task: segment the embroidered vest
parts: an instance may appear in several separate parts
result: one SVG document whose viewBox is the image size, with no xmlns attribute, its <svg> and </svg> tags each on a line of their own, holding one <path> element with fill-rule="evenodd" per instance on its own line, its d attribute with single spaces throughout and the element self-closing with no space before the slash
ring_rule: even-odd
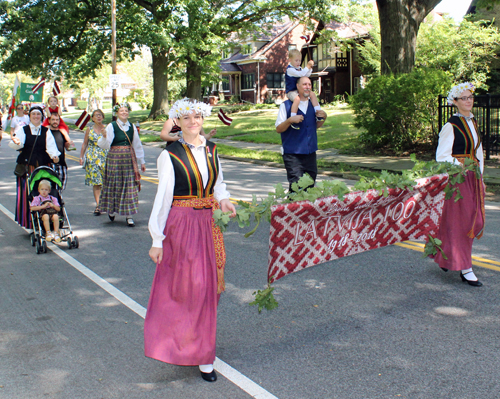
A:
<svg viewBox="0 0 500 399">
<path fill-rule="evenodd" d="M 299 108 L 297 115 L 304 115 L 304 120 L 299 125 L 300 129 L 298 130 L 289 127 L 285 132 L 281 133 L 283 149 L 284 154 L 305 154 L 303 155 L 311 154 L 317 151 L 317 136 L 316 117 L 314 108 L 310 102 L 305 115 Z M 287 117 L 290 118 L 292 102 L 289 100 L 284 101 Z"/>
<path fill-rule="evenodd" d="M 114 138 L 112 144 L 111 142 L 111 146 L 130 146 L 133 141 L 134 135 L 134 131 L 131 122 L 129 128 L 125 136 L 125 132 L 121 129 L 118 126 L 116 121 L 113 121 L 112 124 L 114 132 Z M 128 135 L 128 140 L 127 138 Z"/>
<path fill-rule="evenodd" d="M 25 135 L 25 141 L 24 146 L 21 150 L 16 163 L 23 164 L 28 164 L 36 167 L 44 165 L 49 165 L 52 161 L 46 150 L 46 140 L 47 128 L 43 126 L 40 127 L 40 134 L 37 140 L 37 136 L 32 134 L 31 130 L 29 125 L 23 127 Z M 31 153 L 31 159 L 29 158 Z"/>
<path fill-rule="evenodd" d="M 476 120 L 472 119 L 473 124 L 478 138 L 477 144 L 474 146 L 474 136 L 465 118 L 457 116 L 453 116 L 447 121 L 452 125 L 454 133 L 454 141 L 452 149 L 452 156 L 456 158 L 462 158 L 466 156 L 478 162 L 476 155 L 476 152 L 481 143 L 481 138 L 479 129 Z"/>
<path fill-rule="evenodd" d="M 191 152 L 190 148 L 185 144 L 176 141 L 165 149 L 170 155 L 174 170 L 175 176 L 174 199 L 206 198 L 212 195 L 218 175 L 219 169 L 217 151 L 215 143 L 208 141 L 206 143 L 206 160 L 208 168 L 208 179 L 207 186 L 203 188 L 203 180 L 195 159 Z"/>
</svg>

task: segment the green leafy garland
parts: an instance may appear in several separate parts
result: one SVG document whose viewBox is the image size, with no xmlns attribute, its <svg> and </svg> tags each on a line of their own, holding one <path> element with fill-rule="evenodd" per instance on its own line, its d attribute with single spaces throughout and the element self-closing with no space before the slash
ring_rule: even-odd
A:
<svg viewBox="0 0 500 399">
<path fill-rule="evenodd" d="M 473 171 L 478 179 L 482 178 L 479 168 L 470 158 L 464 158 L 464 165 L 456 165 L 448 162 L 424 161 L 418 161 L 413 153 L 410 158 L 415 164 L 411 170 L 404 170 L 401 174 L 382 171 L 379 176 L 371 179 L 361 178 L 354 186 L 351 191 L 344 182 L 337 180 L 328 180 L 320 181 L 313 188 L 314 181 L 308 174 L 302 176 L 298 182 L 292 184 L 292 192 L 287 193 L 281 184 L 274 185 L 274 192 L 269 192 L 267 197 L 260 200 L 259 202 L 254 194 L 251 202 L 238 201 L 239 207 L 235 218 L 240 228 L 249 227 L 253 219 L 255 226 L 252 230 L 246 233 L 244 237 L 249 237 L 256 231 L 262 220 L 271 221 L 271 206 L 306 200 L 313 202 L 320 198 L 332 196 L 337 196 L 339 200 L 343 201 L 345 195 L 351 192 L 366 191 L 372 189 L 378 190 L 381 195 L 387 197 L 390 189 L 410 189 L 416 185 L 416 179 L 423 178 L 445 173 L 449 175 L 449 181 L 444 191 L 446 200 L 454 197 L 455 202 L 462 198 L 458 185 L 464 182 L 468 170 Z M 269 282 L 266 290 L 259 290 L 253 293 L 255 300 L 249 305 L 257 305 L 259 313 L 264 309 L 271 310 L 279 306 L 273 295 L 274 288 Z M 441 248 L 442 241 L 429 235 L 429 241 L 425 244 L 424 257 L 435 255 L 439 251 L 445 256 Z M 224 213 L 220 209 L 214 211 L 213 218 L 223 233 L 231 220 L 229 216 L 230 212 Z"/>
</svg>

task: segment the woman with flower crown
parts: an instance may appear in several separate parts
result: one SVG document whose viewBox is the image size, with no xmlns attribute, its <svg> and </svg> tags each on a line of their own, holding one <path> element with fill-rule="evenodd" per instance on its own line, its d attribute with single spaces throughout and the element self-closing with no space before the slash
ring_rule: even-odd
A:
<svg viewBox="0 0 500 399">
<path fill-rule="evenodd" d="M 125 102 L 113 106 L 113 115 L 117 115 L 117 120 L 108 125 L 97 142 L 98 147 L 108 151 L 99 204 L 100 212 L 107 212 L 110 220 L 114 221 L 116 214 L 125 216 L 128 227 L 134 227 L 135 224 L 131 216 L 138 212 L 138 194 L 140 190 L 140 177 L 138 161 L 142 172 L 146 171 L 144 156 L 144 151 L 136 127 L 127 120 L 131 109 L 130 105 Z"/>
<path fill-rule="evenodd" d="M 205 117 L 210 115 L 211 109 L 209 105 L 190 99 L 176 101 L 168 114 L 182 130 L 183 137 L 166 148 L 158 158 L 159 185 L 149 222 L 149 228 L 153 241 L 149 254 L 152 260 L 157 264 L 144 325 L 145 355 L 160 361 L 183 366 L 198 366 L 205 381 L 214 382 L 217 378 L 213 365 L 215 358 L 217 307 L 220 295 L 225 288 L 224 279 L 225 249 L 221 230 L 214 224 L 212 215 L 215 208 L 230 213 L 231 218 L 236 215 L 235 207 L 229 200 L 229 193 L 226 189 L 215 144 L 205 139 L 200 133 Z"/>
<path fill-rule="evenodd" d="M 457 108 L 457 113 L 450 118 L 440 132 L 436 158 L 437 162 L 448 162 L 456 164 L 463 164 L 466 157 L 473 160 L 481 174 L 479 180 L 473 171 L 467 171 L 465 182 L 458 185 L 462 198 L 455 202 L 454 198 L 445 200 L 440 228 L 437 236 L 442 242 L 441 247 L 446 258 L 438 251 L 434 259 L 445 273 L 449 270 L 460 271 L 461 280 L 474 287 L 483 286 L 472 271 L 472 247 L 474 238 L 482 238 L 485 218 L 484 201 L 484 185 L 482 177 L 484 167 L 483 150 L 480 134 L 477 123 L 471 111 L 474 103 L 473 95 L 475 88 L 471 83 L 465 82 L 453 87 L 448 96 L 448 104 L 453 105 Z"/>
</svg>

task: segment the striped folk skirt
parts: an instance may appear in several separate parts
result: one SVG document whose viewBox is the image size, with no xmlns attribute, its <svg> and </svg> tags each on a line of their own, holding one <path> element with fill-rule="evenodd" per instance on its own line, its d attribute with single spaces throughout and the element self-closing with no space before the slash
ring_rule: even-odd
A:
<svg viewBox="0 0 500 399">
<path fill-rule="evenodd" d="M 138 212 L 138 188 L 134 180 L 134 169 L 129 146 L 112 146 L 107 155 L 106 160 L 105 172 L 103 178 L 103 185 L 100 197 L 99 205 L 101 212 L 114 213 L 125 216 L 133 215 Z"/>
<path fill-rule="evenodd" d="M 32 229 L 32 226 L 30 214 L 30 204 L 28 198 L 29 192 L 28 181 L 28 177 L 24 176 L 25 177 L 16 177 L 17 181 L 16 188 L 16 198 L 15 217 L 15 221 L 20 225 L 28 229 Z M 35 170 L 35 166 L 29 165 L 28 168 L 29 176 Z"/>
</svg>

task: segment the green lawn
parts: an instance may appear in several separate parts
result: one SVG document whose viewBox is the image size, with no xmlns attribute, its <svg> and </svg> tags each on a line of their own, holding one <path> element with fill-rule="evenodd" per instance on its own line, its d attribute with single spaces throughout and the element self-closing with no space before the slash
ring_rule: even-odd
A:
<svg viewBox="0 0 500 399">
<path fill-rule="evenodd" d="M 275 123 L 278 111 L 276 110 L 264 110 L 248 111 L 229 115 L 233 120 L 233 124 L 229 127 L 221 123 L 217 116 L 218 108 L 213 110 L 212 115 L 204 121 L 204 127 L 206 131 L 217 128 L 217 138 L 223 138 L 242 141 L 258 143 L 281 144 L 280 136 L 275 130 Z M 332 107 L 323 109 L 327 112 L 328 118 L 324 126 L 318 130 L 318 144 L 320 149 L 336 148 L 340 153 L 359 153 L 360 148 L 357 142 L 357 138 L 359 131 L 353 124 L 353 111 L 346 107 Z M 158 122 L 148 121 L 141 123 L 141 128 L 160 132 L 164 122 Z"/>
</svg>

